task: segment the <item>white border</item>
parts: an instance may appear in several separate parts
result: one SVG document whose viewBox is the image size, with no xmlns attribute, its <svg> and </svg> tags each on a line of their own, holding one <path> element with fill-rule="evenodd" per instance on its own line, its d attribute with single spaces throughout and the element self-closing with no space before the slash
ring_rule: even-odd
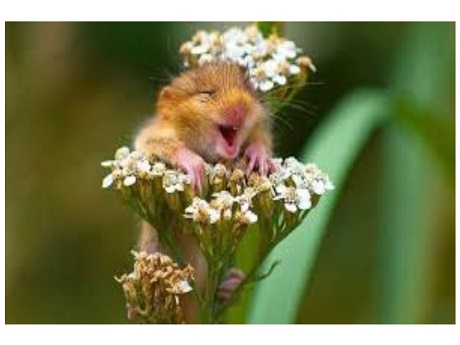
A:
<svg viewBox="0 0 460 345">
<path fill-rule="evenodd" d="M 16 0 L 8 2 L 4 0 L 2 6 L 2 17 L 9 21 L 91 21 L 95 20 L 114 21 L 250 21 L 258 20 L 263 21 L 275 20 L 292 21 L 408 21 L 418 21 L 433 20 L 452 21 L 456 19 L 455 0 L 439 0 L 435 1 L 419 0 L 392 0 L 380 1 L 348 0 L 344 1 L 334 0 L 301 1 L 297 0 L 260 0 L 256 1 L 242 0 L 230 0 L 226 1 L 210 0 L 155 0 L 134 0 L 128 1 L 114 0 L 110 1 L 80 0 L 63 1 L 49 0 L 32 1 Z"/>
<path fill-rule="evenodd" d="M 5 21 L 46 21 L 50 20 L 81 21 L 101 20 L 190 21 L 243 21 L 266 20 L 305 21 L 374 21 L 431 20 L 454 21 L 458 16 L 454 0 L 422 1 L 401 1 L 389 0 L 380 2 L 348 0 L 334 2 L 323 0 L 300 1 L 284 0 L 275 1 L 259 0 L 197 1 L 191 0 L 180 2 L 171 0 L 129 1 L 54 1 L 45 0 L 35 1 L 16 0 L 1 4 L 0 15 Z M 446 344 L 459 343 L 459 326 L 453 326 L 265 326 L 186 326 L 181 328 L 167 326 L 20 326 L 8 325 L 0 328 L 0 344 L 45 342 L 49 344 L 111 343 L 135 344 L 140 343 L 224 344 L 240 342 L 247 343 L 316 343 L 385 344 L 410 344 L 420 341 L 431 344 Z M 2 151 L 2 183 L 1 190 L 3 206 L 1 210 L 2 238 L 0 242 L 1 260 L 5 259 L 5 146 Z M 5 263 L 1 262 L 1 292 L 5 297 Z M 0 303 L 2 309 L 0 322 L 5 323 L 5 300 L 3 296 Z M 5 25 L 1 32 L 3 61 L 5 56 Z M 5 126 L 0 131 L 3 146 L 5 142 Z M 3 116 L 5 109 L 5 92 L 1 97 Z M 5 69 L 1 75 L 5 82 Z M 457 87 L 456 96 L 458 101 L 459 92 Z M 456 141 L 457 153 L 460 145 Z M 455 42 L 459 45 L 458 34 Z M 455 245 L 459 245 L 458 235 Z M 457 256 L 456 265 L 460 266 Z M 456 304 L 458 310 L 458 297 Z"/>
</svg>

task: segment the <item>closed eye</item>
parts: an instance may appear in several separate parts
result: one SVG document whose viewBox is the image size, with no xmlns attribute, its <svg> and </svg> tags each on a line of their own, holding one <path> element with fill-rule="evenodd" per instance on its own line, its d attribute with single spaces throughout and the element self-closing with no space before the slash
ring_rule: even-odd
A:
<svg viewBox="0 0 460 345">
<path fill-rule="evenodd" d="M 201 102 L 205 102 L 211 100 L 214 96 L 216 94 L 216 90 L 202 90 L 204 91 L 199 91 L 198 94 L 200 96 L 200 100 Z"/>
<path fill-rule="evenodd" d="M 216 90 L 212 89 L 208 90 L 205 90 L 198 92 L 202 95 L 210 97 L 214 96 L 216 92 Z"/>
</svg>

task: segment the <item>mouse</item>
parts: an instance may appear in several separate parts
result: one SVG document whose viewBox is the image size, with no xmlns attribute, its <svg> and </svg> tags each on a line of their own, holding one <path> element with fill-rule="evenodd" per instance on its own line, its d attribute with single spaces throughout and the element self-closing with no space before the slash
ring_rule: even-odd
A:
<svg viewBox="0 0 460 345">
<path fill-rule="evenodd" d="M 273 169 L 272 160 L 272 134 L 269 107 L 263 100 L 263 95 L 252 86 L 246 69 L 232 62 L 216 61 L 183 71 L 162 88 L 157 99 L 154 114 L 138 131 L 134 140 L 134 148 L 153 159 L 159 159 L 188 174 L 192 185 L 198 195 L 202 192 L 205 175 L 205 162 L 210 164 L 233 161 L 239 158 L 246 160 L 246 175 L 256 171 L 265 176 Z M 202 290 L 206 286 L 207 264 L 193 235 L 181 232 L 177 224 L 172 224 L 171 231 L 175 231 L 185 259 L 195 268 L 195 283 L 198 289 Z M 156 252 L 166 252 L 159 241 L 157 232 L 148 222 L 142 222 L 138 249 L 151 253 Z M 228 300 L 244 278 L 244 272 L 234 268 L 228 271 L 215 297 L 223 301 Z M 195 323 L 198 319 L 198 305 L 188 293 L 182 300 L 186 323 Z"/>
</svg>

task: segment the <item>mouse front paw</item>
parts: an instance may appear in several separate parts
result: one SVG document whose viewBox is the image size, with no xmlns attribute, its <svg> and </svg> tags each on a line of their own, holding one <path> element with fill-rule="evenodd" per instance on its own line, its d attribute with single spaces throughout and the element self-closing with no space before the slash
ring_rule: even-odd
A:
<svg viewBox="0 0 460 345">
<path fill-rule="evenodd" d="M 192 151 L 186 148 L 180 148 L 176 153 L 173 160 L 173 165 L 183 170 L 187 173 L 190 178 L 193 188 L 200 194 L 202 190 L 205 177 L 205 163 L 203 159 L 198 155 Z"/>
<path fill-rule="evenodd" d="M 249 145 L 245 152 L 245 156 L 247 160 L 246 173 L 248 176 L 254 171 L 258 171 L 262 175 L 266 175 L 273 170 L 273 164 L 271 160 L 271 157 L 265 148 L 261 145 L 257 143 L 254 143 Z"/>
<path fill-rule="evenodd" d="M 240 270 L 236 268 L 231 268 L 227 273 L 226 278 L 223 280 L 218 289 L 217 294 L 218 299 L 222 302 L 228 301 L 232 296 L 235 291 L 245 279 L 245 274 Z"/>
</svg>

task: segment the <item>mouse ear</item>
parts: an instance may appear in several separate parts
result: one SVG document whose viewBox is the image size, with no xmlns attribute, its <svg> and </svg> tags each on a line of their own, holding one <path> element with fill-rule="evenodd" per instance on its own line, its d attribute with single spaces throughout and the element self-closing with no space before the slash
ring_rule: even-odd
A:
<svg viewBox="0 0 460 345">
<path fill-rule="evenodd" d="M 170 86 L 165 86 L 161 91 L 159 95 L 158 101 L 167 100 L 171 99 L 172 95 L 172 90 Z"/>
</svg>

